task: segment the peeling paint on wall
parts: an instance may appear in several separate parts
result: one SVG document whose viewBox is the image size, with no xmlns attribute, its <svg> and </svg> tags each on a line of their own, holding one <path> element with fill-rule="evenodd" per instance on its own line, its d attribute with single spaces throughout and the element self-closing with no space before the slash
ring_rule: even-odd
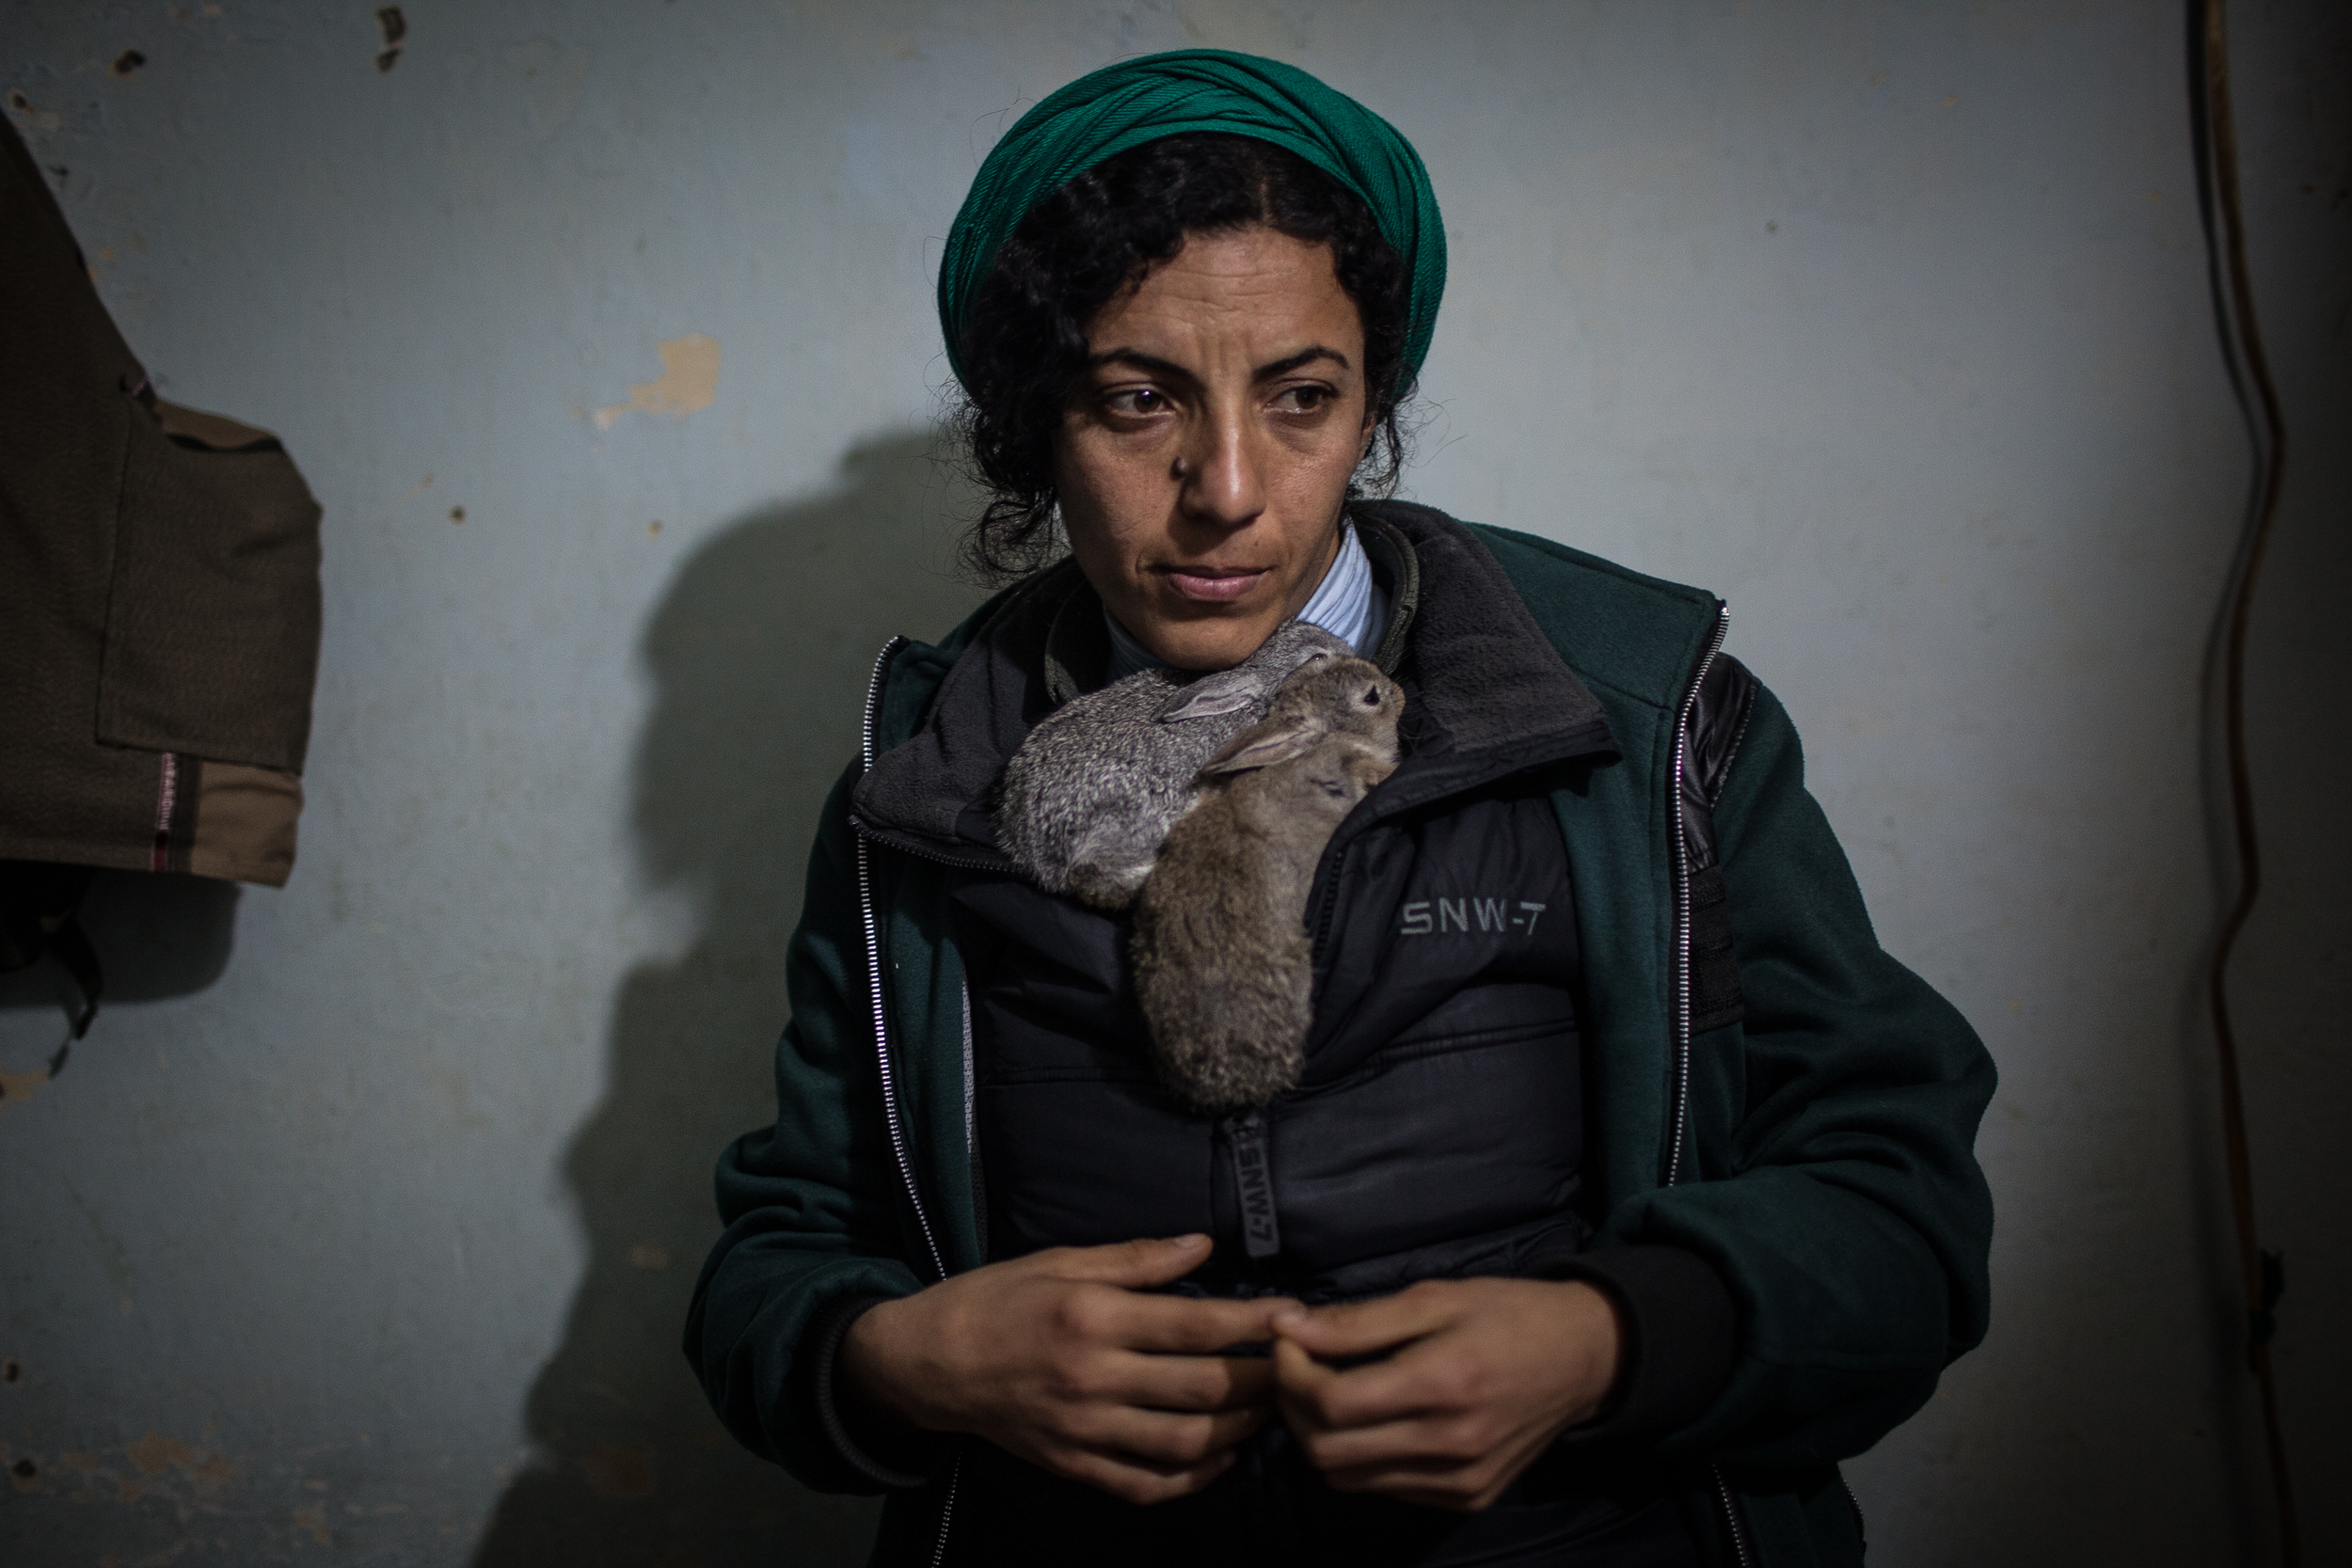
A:
<svg viewBox="0 0 2352 1568">
<path fill-rule="evenodd" d="M 124 1463 L 109 1464 L 94 1451 L 66 1451 L 48 1464 L 36 1452 L 18 1452 L 0 1443 L 0 1462 L 18 1492 L 46 1491 L 53 1474 L 58 1481 L 58 1496 L 71 1502 L 108 1501 L 129 1505 L 151 1499 L 169 1505 L 183 1516 L 191 1509 L 215 1506 L 236 1489 L 241 1465 L 224 1451 L 202 1446 L 215 1440 L 209 1426 L 197 1444 L 186 1443 L 151 1430 L 122 1446 Z"/>
<path fill-rule="evenodd" d="M 597 430 L 608 430 L 628 412 L 668 413 L 677 420 L 713 404 L 721 357 L 721 346 L 715 339 L 698 333 L 660 342 L 656 347 L 664 366 L 663 374 L 649 382 L 629 384 L 629 401 L 594 410 L 593 419 Z"/>
<path fill-rule="evenodd" d="M 326 1525 L 326 1511 L 324 1503 L 293 1510 L 293 1517 L 296 1527 L 308 1532 L 318 1544 L 332 1546 L 335 1541 Z"/>
<path fill-rule="evenodd" d="M 226 1455 L 208 1455 L 190 1445 L 151 1431 L 138 1439 L 125 1445 L 125 1454 L 141 1472 L 150 1477 L 160 1476 L 175 1465 L 200 1479 L 221 1481 L 230 1480 L 234 1470 Z"/>
</svg>

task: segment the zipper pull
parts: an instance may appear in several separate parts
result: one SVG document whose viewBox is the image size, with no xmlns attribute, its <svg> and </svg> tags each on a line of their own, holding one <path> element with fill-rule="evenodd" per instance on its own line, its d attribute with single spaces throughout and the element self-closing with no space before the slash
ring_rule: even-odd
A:
<svg viewBox="0 0 2352 1568">
<path fill-rule="evenodd" d="M 1225 1127 L 1241 1212 L 1247 1255 L 1254 1260 L 1278 1257 L 1280 1247 L 1264 1122 L 1261 1114 L 1255 1111 L 1227 1118 Z"/>
</svg>

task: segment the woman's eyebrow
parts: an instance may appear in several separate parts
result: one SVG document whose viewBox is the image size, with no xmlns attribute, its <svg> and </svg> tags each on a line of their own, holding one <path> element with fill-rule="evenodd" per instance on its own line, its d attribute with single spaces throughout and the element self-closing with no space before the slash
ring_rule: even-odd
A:
<svg viewBox="0 0 2352 1568">
<path fill-rule="evenodd" d="M 1347 356 L 1333 349 L 1316 343 L 1292 355 L 1260 367 L 1254 372 L 1254 379 L 1262 381 L 1280 376 L 1318 360 L 1328 359 L 1343 370 L 1350 368 Z"/>
<path fill-rule="evenodd" d="M 1089 356 L 1088 362 L 1089 368 L 1115 364 L 1128 366 L 1163 378 L 1187 380 L 1195 379 L 1193 372 L 1175 363 L 1131 348 L 1119 347 Z"/>
<path fill-rule="evenodd" d="M 1133 348 L 1118 347 L 1090 356 L 1088 362 L 1090 368 L 1115 364 L 1127 366 L 1165 378 L 1189 380 L 1197 379 L 1192 372 L 1175 363 Z M 1314 344 L 1260 367 L 1252 372 L 1254 382 L 1273 379 L 1320 360 L 1330 360 L 1343 370 L 1351 368 L 1346 356 L 1325 345 Z"/>
</svg>

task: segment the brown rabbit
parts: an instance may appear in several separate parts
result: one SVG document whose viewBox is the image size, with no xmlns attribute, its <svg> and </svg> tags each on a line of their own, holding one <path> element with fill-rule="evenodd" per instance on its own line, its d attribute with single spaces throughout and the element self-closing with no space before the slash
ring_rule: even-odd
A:
<svg viewBox="0 0 2352 1568">
<path fill-rule="evenodd" d="M 1299 669 L 1278 692 L 1264 721 L 1231 740 L 1200 771 L 1200 801 L 1176 823 L 1137 900 L 1132 952 L 1138 994 L 1162 1078 L 1171 1091 L 1199 1110 L 1220 1115 L 1263 1104 L 1298 1082 L 1311 1010 L 1311 950 L 1305 926 L 1306 905 L 1323 852 L 1340 821 L 1397 766 L 1402 690 L 1368 661 L 1353 657 L 1321 660 Z"/>
</svg>

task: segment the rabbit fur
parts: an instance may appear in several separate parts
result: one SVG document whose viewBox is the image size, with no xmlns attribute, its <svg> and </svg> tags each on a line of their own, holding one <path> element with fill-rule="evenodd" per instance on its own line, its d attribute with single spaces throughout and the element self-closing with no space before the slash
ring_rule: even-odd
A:
<svg viewBox="0 0 2352 1568">
<path fill-rule="evenodd" d="M 1398 763 L 1402 690 L 1369 661 L 1348 657 L 1310 664 L 1289 677 L 1262 722 L 1237 736 L 1205 765 L 1199 804 L 1176 822 L 1137 901 L 1131 952 L 1138 994 L 1162 1081 L 1197 1110 L 1221 1115 L 1263 1105 L 1298 1082 L 1311 1013 L 1311 944 L 1305 926 L 1306 906 L 1323 852 L 1339 823 Z"/>
<path fill-rule="evenodd" d="M 1347 643 L 1311 624 L 1294 620 L 1277 628 L 1254 654 L 1234 668 L 1193 678 L 1168 669 L 1149 669 L 1069 702 L 1036 726 L 1008 763 L 995 815 L 996 835 L 1007 853 L 1043 888 L 1112 911 L 1127 909 L 1149 876 L 1172 823 L 1194 802 L 1200 768 L 1238 733 L 1263 718 L 1285 678 L 1309 662 L 1351 657 Z"/>
</svg>

